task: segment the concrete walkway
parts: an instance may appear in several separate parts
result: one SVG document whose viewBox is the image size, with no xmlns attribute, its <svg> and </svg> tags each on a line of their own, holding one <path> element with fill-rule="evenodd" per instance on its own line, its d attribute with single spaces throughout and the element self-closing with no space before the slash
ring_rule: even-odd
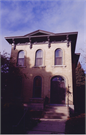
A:
<svg viewBox="0 0 86 135">
<path fill-rule="evenodd" d="M 27 134 L 64 134 L 65 132 L 65 123 L 67 119 L 68 115 L 68 108 L 65 106 L 49 106 L 45 109 L 43 118 L 40 119 L 41 122 L 37 124 L 37 126 L 33 128 L 33 129 L 32 131 L 28 131 Z"/>
</svg>

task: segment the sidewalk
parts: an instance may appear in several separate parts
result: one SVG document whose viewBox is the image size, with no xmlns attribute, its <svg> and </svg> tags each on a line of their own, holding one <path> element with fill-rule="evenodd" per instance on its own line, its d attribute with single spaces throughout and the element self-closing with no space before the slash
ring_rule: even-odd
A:
<svg viewBox="0 0 86 135">
<path fill-rule="evenodd" d="M 65 106 L 50 106 L 45 110 L 44 114 L 44 118 L 41 118 L 40 121 L 42 122 L 38 123 L 39 124 L 35 127 L 34 127 L 32 131 L 27 131 L 27 134 L 64 134 L 65 132 L 65 123 L 67 119 L 68 115 L 68 108 Z"/>
</svg>

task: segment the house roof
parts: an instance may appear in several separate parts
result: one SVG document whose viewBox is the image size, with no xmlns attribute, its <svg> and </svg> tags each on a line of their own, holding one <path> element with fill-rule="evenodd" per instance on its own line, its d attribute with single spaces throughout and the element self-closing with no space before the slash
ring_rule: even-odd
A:
<svg viewBox="0 0 86 135">
<path fill-rule="evenodd" d="M 30 42 L 30 38 L 32 42 L 32 43 L 37 42 L 49 41 L 48 40 L 48 36 L 50 38 L 50 42 L 55 41 L 63 41 L 67 40 L 67 35 L 69 39 L 69 41 L 73 42 L 72 43 L 72 50 L 74 53 L 75 49 L 76 43 L 78 32 L 73 32 L 59 33 L 55 33 L 42 30 L 38 30 L 33 32 L 32 32 L 23 36 L 19 36 L 5 37 L 6 40 L 11 44 L 12 44 L 14 39 L 15 43 L 15 44 L 22 43 Z"/>
<path fill-rule="evenodd" d="M 55 41 L 65 41 L 66 39 L 67 34 L 69 38 L 69 41 L 72 41 L 72 45 L 73 43 L 72 48 L 73 53 L 75 50 L 76 43 L 77 37 L 78 32 L 73 32 L 59 33 L 55 33 L 42 30 L 39 30 L 32 32 L 23 36 L 19 36 L 5 37 L 5 38 L 11 45 L 13 42 L 13 38 L 15 40 L 15 44 L 29 42 L 31 37 L 32 43 L 37 42 L 39 42 L 48 41 L 48 37 L 50 37 L 50 42 Z"/>
<path fill-rule="evenodd" d="M 71 41 L 71 49 L 72 55 L 72 59 L 73 61 L 75 56 L 73 55 L 75 51 L 76 43 L 78 32 L 73 32 L 59 33 L 55 33 L 42 30 L 36 30 L 36 31 L 29 33 L 23 36 L 19 36 L 5 37 L 5 39 L 11 44 L 12 44 L 14 39 L 16 45 L 19 43 L 25 43 L 30 42 L 30 38 L 32 43 L 37 42 L 41 42 L 46 41 L 44 42 L 48 41 L 48 36 L 50 38 L 50 42 L 57 41 L 58 42 L 59 41 L 63 41 L 67 40 L 67 36 L 68 36 L 68 40 Z M 80 55 L 76 56 L 77 57 Z"/>
<path fill-rule="evenodd" d="M 54 33 L 42 30 L 37 30 L 28 34 L 24 35 L 25 37 L 30 36 L 31 36 L 44 35 L 50 35 L 54 34 Z"/>
<path fill-rule="evenodd" d="M 6 40 L 10 39 L 14 39 L 21 38 L 19 39 L 24 38 L 26 38 L 31 37 L 29 38 L 40 37 L 52 36 L 56 36 L 69 35 L 74 35 L 79 33 L 77 32 L 73 32 L 59 33 L 55 33 L 42 30 L 38 30 L 27 34 L 23 36 L 17 36 L 5 37 Z"/>
</svg>

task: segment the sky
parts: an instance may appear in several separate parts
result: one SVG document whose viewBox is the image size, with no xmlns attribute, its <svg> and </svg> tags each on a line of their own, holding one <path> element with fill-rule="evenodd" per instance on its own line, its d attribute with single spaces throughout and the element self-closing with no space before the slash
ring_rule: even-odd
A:
<svg viewBox="0 0 86 135">
<path fill-rule="evenodd" d="M 78 36 L 76 46 L 76 53 L 81 53 L 80 58 L 80 62 L 82 63 L 82 67 L 85 68 L 86 68 L 84 63 L 86 62 L 86 59 L 84 59 L 86 52 L 86 37 L 85 39 L 86 33 L 86 9 L 86 0 L 0 0 L 0 45 L 1 43 L 0 48 L 2 54 L 3 50 L 9 53 L 11 53 L 11 45 L 6 41 L 4 37 L 15 36 L 22 36 L 39 29 L 55 33 L 74 32 L 78 32 Z"/>
</svg>

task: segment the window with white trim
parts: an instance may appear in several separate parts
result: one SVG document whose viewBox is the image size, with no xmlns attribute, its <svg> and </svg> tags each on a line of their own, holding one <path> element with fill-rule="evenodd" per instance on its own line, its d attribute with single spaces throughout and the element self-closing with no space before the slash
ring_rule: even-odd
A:
<svg viewBox="0 0 86 135">
<path fill-rule="evenodd" d="M 42 66 L 43 64 L 43 51 L 40 49 L 36 51 L 35 62 L 35 66 Z"/>
<path fill-rule="evenodd" d="M 24 51 L 19 51 L 18 55 L 17 64 L 19 66 L 24 66 Z"/>
<path fill-rule="evenodd" d="M 62 65 L 62 56 L 63 54 L 61 49 L 56 49 L 55 52 L 55 65 Z"/>
</svg>

